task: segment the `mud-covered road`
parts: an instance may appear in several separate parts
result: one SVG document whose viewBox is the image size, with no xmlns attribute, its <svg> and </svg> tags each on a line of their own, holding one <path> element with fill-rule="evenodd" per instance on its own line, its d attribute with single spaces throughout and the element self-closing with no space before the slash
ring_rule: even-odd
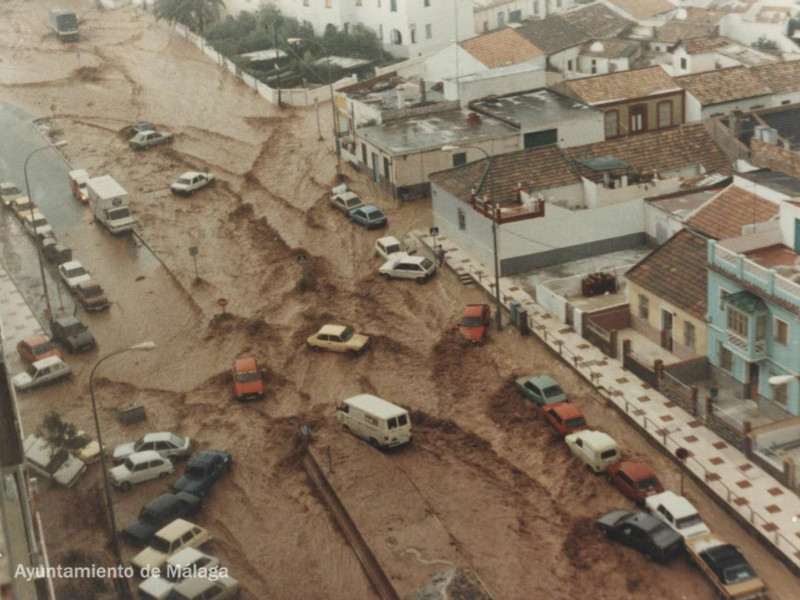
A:
<svg viewBox="0 0 800 600">
<path fill-rule="evenodd" d="M 0 99 L 51 120 L 69 141 L 68 160 L 95 175 L 110 173 L 131 193 L 132 209 L 142 222 L 142 236 L 169 267 L 115 275 L 114 252 L 78 229 L 71 243 L 118 300 L 108 315 L 86 317 L 102 344 L 97 354 L 70 358 L 79 374 L 74 381 L 25 396 L 22 409 L 26 428 L 33 431 L 44 413 L 53 409 L 89 431 L 88 370 L 99 355 L 147 336 L 159 345 L 151 353 L 116 358 L 104 364 L 98 391 L 107 445 L 133 440 L 148 431 L 171 430 L 190 436 L 198 448 L 228 449 L 234 455 L 234 471 L 216 486 L 198 520 L 215 537 L 208 547 L 243 585 L 248 600 L 372 600 L 376 598 L 356 559 L 311 488 L 299 461 L 298 430 L 305 423 L 311 427 L 313 452 L 324 461 L 330 446 L 333 485 L 402 598 L 441 598 L 440 588 L 450 585 L 448 598 L 482 598 L 481 585 L 497 599 L 699 600 L 713 597 L 712 587 L 683 558 L 659 567 L 632 551 L 605 541 L 591 524 L 604 511 L 634 506 L 604 481 L 576 463 L 531 406 L 513 392 L 512 377 L 543 371 L 559 380 L 591 421 L 618 439 L 626 455 L 648 461 L 670 489 L 678 488 L 678 471 L 613 412 L 599 404 L 589 388 L 544 348 L 510 329 L 493 333 L 485 347 L 467 347 L 453 327 L 464 303 L 486 301 L 476 289 L 464 287 L 451 272 L 442 272 L 426 285 L 379 279 L 371 244 L 382 234 L 355 228 L 326 204 L 336 167 L 329 137 L 318 143 L 314 110 L 277 110 L 147 14 L 132 8 L 98 12 L 85 1 L 65 1 L 79 13 L 82 39 L 76 46 L 60 44 L 46 29 L 46 2 L 0 2 Z M 100 466 L 93 466 L 74 490 L 43 489 L 40 502 L 52 563 L 108 563 L 111 559 L 99 506 Z M 361 392 L 373 393 L 412 409 L 415 441 L 411 447 L 384 455 L 342 432 L 331 415 L 338 401 Z M 779 600 L 796 598 L 797 580 L 690 483 L 686 492 L 713 527 L 741 546 Z M 348 324 L 375 337 L 370 352 L 358 358 L 306 352 L 305 338 L 327 321 Z M 386 211 L 393 235 L 428 226 L 429 205 L 422 201 L 399 207 L 348 166 L 349 185 Z M 268 395 L 263 403 L 239 406 L 231 399 L 229 373 L 234 358 L 253 354 L 266 368 Z M 127 149 L 123 129 L 141 119 L 175 134 L 174 144 L 138 154 Z M 168 186 L 183 170 L 207 168 L 217 175 L 218 186 L 186 199 L 170 196 Z M 165 486 L 155 481 L 114 496 L 120 527 Z M 99 582 L 56 582 L 64 598 L 110 597 Z M 148 422 L 125 427 L 116 422 L 113 410 L 129 401 L 145 406 Z M 197 282 L 188 247 L 199 246 Z M 227 313 L 222 315 L 216 301 L 227 298 Z M 128 559 L 139 549 L 124 547 Z"/>
</svg>

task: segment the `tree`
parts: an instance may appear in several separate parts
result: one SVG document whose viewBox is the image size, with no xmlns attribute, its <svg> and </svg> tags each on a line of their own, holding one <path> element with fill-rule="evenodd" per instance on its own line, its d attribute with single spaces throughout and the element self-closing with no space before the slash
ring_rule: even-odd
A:
<svg viewBox="0 0 800 600">
<path fill-rule="evenodd" d="M 157 20 L 164 19 L 170 22 L 178 22 L 201 34 L 205 31 L 206 26 L 210 23 L 219 19 L 219 10 L 226 7 L 223 0 L 158 0 L 154 12 Z"/>
<path fill-rule="evenodd" d="M 777 42 L 768 39 L 762 35 L 757 41 L 752 44 L 753 48 L 764 51 L 775 52 L 779 50 Z"/>
<path fill-rule="evenodd" d="M 46 442 L 49 453 L 48 471 L 51 476 L 51 482 L 53 475 L 68 458 L 69 454 L 81 449 L 90 441 L 86 435 L 79 435 L 77 429 L 74 424 L 64 422 L 59 414 L 55 410 L 46 414 L 37 431 L 37 435 Z"/>
</svg>

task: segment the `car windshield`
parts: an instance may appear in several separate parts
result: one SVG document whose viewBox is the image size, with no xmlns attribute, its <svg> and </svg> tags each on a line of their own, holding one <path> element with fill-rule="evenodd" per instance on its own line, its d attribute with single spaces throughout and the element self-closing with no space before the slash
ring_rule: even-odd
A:
<svg viewBox="0 0 800 600">
<path fill-rule="evenodd" d="M 144 438 L 141 438 L 134 443 L 133 450 L 137 451 L 143 446 L 145 442 Z"/>
<path fill-rule="evenodd" d="M 260 375 L 258 371 L 248 371 L 250 372 L 236 373 L 236 383 L 249 383 L 260 379 Z"/>
<path fill-rule="evenodd" d="M 71 278 L 78 277 L 86 274 L 86 270 L 82 267 L 77 267 L 70 269 L 66 270 L 66 275 Z"/>
<path fill-rule="evenodd" d="M 702 524 L 702 519 L 699 514 L 694 514 L 689 516 L 680 518 L 676 520 L 675 524 L 678 529 L 682 529 L 690 527 L 697 525 Z"/>
<path fill-rule="evenodd" d="M 67 337 L 76 336 L 86 331 L 86 327 L 81 322 L 77 322 L 63 329 L 63 332 Z"/>
<path fill-rule="evenodd" d="M 427 270 L 433 267 L 433 263 L 430 259 L 426 258 L 424 258 L 421 262 L 421 267 L 422 265 L 423 269 Z"/>
<path fill-rule="evenodd" d="M 176 183 L 179 184 L 183 185 L 187 185 L 190 183 L 190 179 L 181 177 L 181 178 L 178 179 Z"/>
<path fill-rule="evenodd" d="M 169 553 L 170 549 L 170 543 L 162 537 L 157 536 L 152 539 L 150 546 L 157 551 L 165 554 Z"/>
<path fill-rule="evenodd" d="M 378 220 L 384 217 L 383 213 L 379 210 L 376 210 L 378 209 L 367 212 L 367 219 L 370 220 Z"/>
<path fill-rule="evenodd" d="M 609 459 L 614 457 L 618 454 L 617 453 L 615 449 L 611 449 L 613 450 L 608 450 L 601 453 L 601 459 Z"/>
<path fill-rule="evenodd" d="M 130 210 L 124 207 L 123 208 L 119 208 L 109 211 L 109 215 L 112 220 L 122 219 L 131 216 Z"/>
<path fill-rule="evenodd" d="M 2 188 L 2 195 L 6 196 L 7 195 L 21 194 L 21 190 L 15 186 L 10 186 Z"/>
<path fill-rule="evenodd" d="M 402 251 L 400 246 L 401 245 L 397 244 L 386 245 L 385 250 L 386 254 L 390 254 Z"/>
<path fill-rule="evenodd" d="M 29 211 L 33 208 L 36 208 L 32 202 L 28 201 L 26 202 L 18 202 L 14 205 L 17 212 L 22 212 Z"/>
<path fill-rule="evenodd" d="M 638 482 L 637 487 L 640 490 L 646 490 L 658 487 L 659 484 L 657 479 L 654 477 L 648 477 L 643 479 Z"/>
<path fill-rule="evenodd" d="M 203 467 L 193 466 L 189 466 L 186 471 L 185 476 L 190 479 L 202 479 L 205 475 L 206 471 Z"/>
<path fill-rule="evenodd" d="M 123 464 L 126 469 L 131 472 L 134 470 L 134 465 L 130 459 L 126 459 Z"/>
<path fill-rule="evenodd" d="M 559 386 L 556 385 L 544 388 L 543 393 L 546 398 L 550 398 L 562 395 L 564 394 L 563 390 Z"/>
<path fill-rule="evenodd" d="M 480 316 L 469 316 L 462 319 L 462 327 L 479 327 L 483 325 L 483 322 Z"/>
<path fill-rule="evenodd" d="M 162 521 L 155 515 L 146 508 L 142 508 L 138 519 L 146 523 L 150 523 L 158 525 Z"/>
<path fill-rule="evenodd" d="M 37 372 L 37 370 L 35 366 L 33 365 L 29 366 L 29 367 L 26 372 L 29 376 L 33 377 Z"/>
<path fill-rule="evenodd" d="M 31 220 L 31 225 L 34 227 L 38 228 L 43 227 L 48 225 L 48 223 L 44 217 L 40 217 L 42 218 L 37 218 L 32 221 Z"/>
<path fill-rule="evenodd" d="M 82 288 L 83 295 L 87 297 L 94 297 L 102 295 L 102 290 L 98 284 L 93 286 L 87 287 Z"/>
<path fill-rule="evenodd" d="M 655 527 L 649 532 L 653 540 L 658 544 L 664 544 L 668 543 L 669 538 L 673 536 L 677 535 L 669 526 L 662 522 Z"/>
<path fill-rule="evenodd" d="M 749 564 L 744 563 L 725 569 L 723 573 L 723 578 L 725 583 L 730 584 L 739 582 L 755 578 L 756 574 L 752 569 Z"/>
<path fill-rule="evenodd" d="M 355 208 L 362 205 L 360 198 L 353 198 L 351 199 L 346 199 L 345 201 L 345 205 L 349 208 Z"/>
<path fill-rule="evenodd" d="M 38 345 L 32 348 L 33 355 L 40 355 L 50 351 L 54 349 L 54 344 L 51 340 L 46 342 Z"/>
<path fill-rule="evenodd" d="M 567 419 L 566 424 L 567 428 L 571 429 L 575 429 L 586 425 L 585 419 L 582 417 L 576 417 L 578 418 Z"/>
<path fill-rule="evenodd" d="M 348 341 L 353 337 L 354 333 L 351 327 L 346 327 L 342 332 L 340 335 L 340 339 L 344 342 Z"/>
</svg>

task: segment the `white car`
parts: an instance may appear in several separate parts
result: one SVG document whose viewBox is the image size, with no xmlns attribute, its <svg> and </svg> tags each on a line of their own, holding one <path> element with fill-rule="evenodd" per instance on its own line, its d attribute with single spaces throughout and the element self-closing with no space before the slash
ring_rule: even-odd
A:
<svg viewBox="0 0 800 600">
<path fill-rule="evenodd" d="M 79 261 L 69 261 L 59 265 L 58 270 L 60 275 L 71 291 L 74 291 L 78 284 L 89 281 L 91 277 L 89 273 Z"/>
<path fill-rule="evenodd" d="M 20 373 L 13 377 L 12 381 L 16 389 L 20 391 L 27 391 L 45 385 L 58 382 L 69 378 L 72 375 L 70 366 L 58 356 L 51 356 L 32 363 L 25 372 Z"/>
<path fill-rule="evenodd" d="M 379 269 L 379 274 L 387 280 L 394 279 L 412 279 L 421 284 L 426 282 L 436 273 L 436 268 L 434 264 L 430 259 L 419 256 L 410 256 L 406 255 L 388 260 Z"/>
<path fill-rule="evenodd" d="M 22 221 L 23 226 L 26 232 L 34 238 L 43 239 L 46 237 L 54 237 L 54 232 L 44 216 L 40 213 L 32 215 L 28 213 L 29 214 L 23 214 Z"/>
<path fill-rule="evenodd" d="M 0 199 L 4 207 L 8 206 L 15 200 L 22 197 L 24 194 L 13 182 L 4 182 L 0 184 Z"/>
<path fill-rule="evenodd" d="M 375 251 L 375 256 L 380 258 L 385 261 L 392 260 L 396 260 L 409 254 L 399 240 L 392 236 L 386 236 L 376 240 L 374 249 Z"/>
<path fill-rule="evenodd" d="M 159 432 L 147 434 L 135 442 L 118 445 L 114 450 L 113 457 L 115 463 L 121 462 L 134 453 L 149 450 L 154 450 L 161 456 L 172 460 L 188 456 L 190 452 L 190 439 L 170 432 Z"/>
<path fill-rule="evenodd" d="M 364 206 L 363 201 L 353 192 L 348 190 L 346 184 L 342 184 L 342 185 L 332 188 L 329 202 L 331 206 L 346 214 L 351 210 Z"/>
<path fill-rule="evenodd" d="M 31 434 L 23 441 L 25 459 L 30 469 L 40 476 L 46 479 L 51 479 L 61 486 L 70 487 L 75 484 L 87 467 L 81 460 L 72 456 L 67 450 L 63 449 L 53 453 L 46 440 Z"/>
<path fill-rule="evenodd" d="M 123 463 L 109 470 L 110 477 L 114 486 L 124 491 L 129 490 L 133 484 L 137 484 L 168 475 L 174 473 L 174 467 L 171 461 L 154 450 L 145 450 L 147 451 L 136 452 L 127 457 Z"/>
<path fill-rule="evenodd" d="M 151 540 L 149 546 L 133 557 L 130 564 L 141 572 L 146 569 L 161 568 L 169 557 L 188 547 L 199 547 L 210 539 L 210 533 L 205 529 L 183 519 L 176 519 L 158 531 Z"/>
<path fill-rule="evenodd" d="M 207 172 L 185 172 L 171 186 L 171 193 L 178 195 L 190 195 L 206 186 L 215 185 L 215 176 Z"/>
<path fill-rule="evenodd" d="M 159 575 L 150 577 L 141 584 L 138 589 L 140 599 L 162 599 L 167 598 L 170 591 L 179 583 L 188 577 L 210 577 L 220 573 L 219 560 L 195 548 L 189 547 L 176 553 L 167 560 Z"/>
<path fill-rule="evenodd" d="M 650 514 L 666 523 L 686 540 L 711 533 L 709 529 L 700 516 L 696 508 L 685 498 L 671 491 L 667 491 L 648 497 L 645 501 L 645 507 Z"/>
<path fill-rule="evenodd" d="M 168 598 L 172 600 L 235 600 L 241 597 L 241 585 L 233 577 L 215 575 L 210 577 L 194 577 L 188 578 L 176 585 L 173 591 Z"/>
</svg>

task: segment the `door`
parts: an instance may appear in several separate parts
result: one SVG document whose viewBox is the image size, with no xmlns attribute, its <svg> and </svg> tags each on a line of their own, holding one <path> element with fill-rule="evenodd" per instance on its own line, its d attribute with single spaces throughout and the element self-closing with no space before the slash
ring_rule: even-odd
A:
<svg viewBox="0 0 800 600">
<path fill-rule="evenodd" d="M 672 312 L 662 309 L 662 321 L 661 342 L 661 346 L 667 350 L 672 351 L 673 337 L 673 317 Z"/>
<path fill-rule="evenodd" d="M 757 400 L 758 396 L 760 373 L 760 368 L 758 363 L 749 363 L 749 393 L 748 397 L 752 400 Z"/>
<path fill-rule="evenodd" d="M 376 183 L 380 183 L 380 164 L 379 157 L 376 153 L 372 153 L 372 161 L 373 179 Z"/>
<path fill-rule="evenodd" d="M 647 113 L 646 106 L 641 105 L 630 108 L 630 133 L 638 133 L 646 131 L 646 121 Z"/>
<path fill-rule="evenodd" d="M 524 149 L 556 144 L 557 142 L 557 129 L 551 129 L 549 130 L 535 132 L 531 132 L 524 134 Z"/>
</svg>

